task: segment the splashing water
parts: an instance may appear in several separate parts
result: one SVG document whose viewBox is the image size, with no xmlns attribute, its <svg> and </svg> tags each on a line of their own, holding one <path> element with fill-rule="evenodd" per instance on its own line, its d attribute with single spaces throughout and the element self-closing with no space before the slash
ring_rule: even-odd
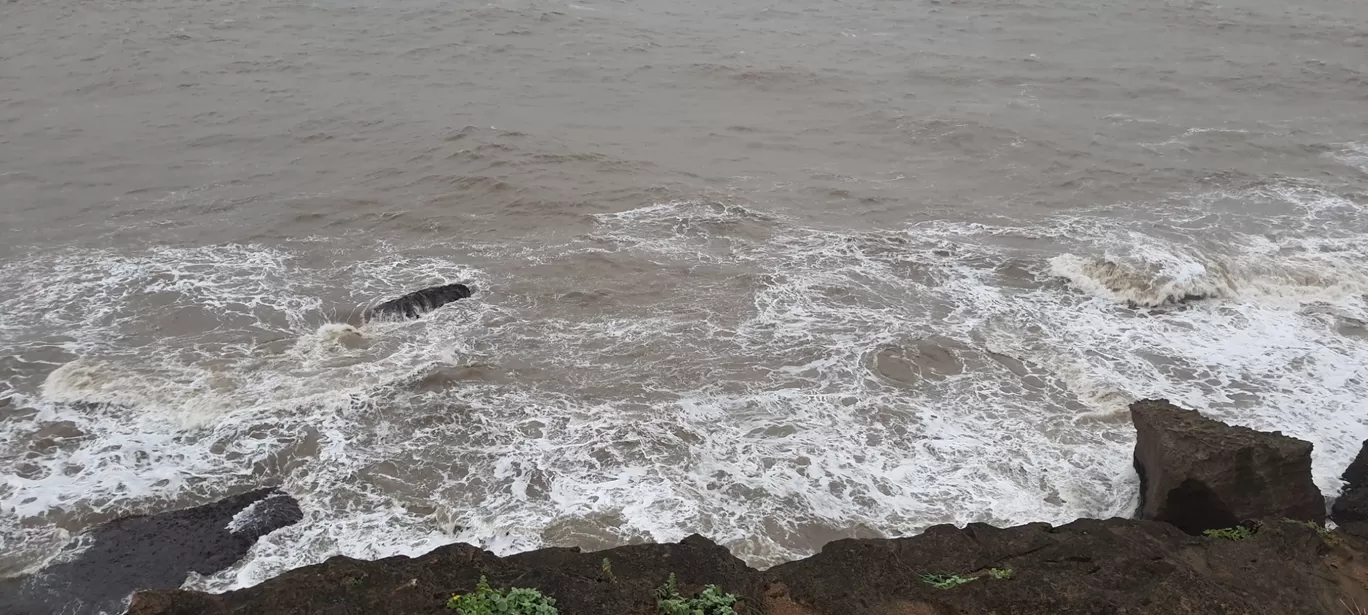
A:
<svg viewBox="0 0 1368 615">
<path fill-rule="evenodd" d="M 1135 493 L 1127 403 L 1138 396 L 1165 396 L 1232 423 L 1282 431 L 1315 442 L 1315 479 L 1327 492 L 1367 431 L 1359 366 L 1368 364 L 1362 259 L 1368 255 L 1368 229 L 1321 224 L 1353 207 L 1293 186 L 1259 194 L 1284 206 L 1280 227 L 1306 230 L 1273 235 L 1251 218 L 1218 233 L 1181 224 L 1146 226 L 1115 215 L 1076 215 L 1017 225 L 925 222 L 894 231 L 838 231 L 807 227 L 744 204 L 681 200 L 598 217 L 595 232 L 560 244 L 475 246 L 461 258 L 411 258 L 380 244 L 374 258 L 317 269 L 300 264 L 296 245 L 56 254 L 2 270 L 4 340 L 18 350 L 7 372 L 11 408 L 0 426 L 0 459 L 8 473 L 0 503 L 17 514 L 0 523 L 13 572 L 39 563 L 72 533 L 114 515 L 212 499 L 233 486 L 272 481 L 300 499 L 306 520 L 263 539 L 241 566 L 189 584 L 214 590 L 244 585 L 336 553 L 374 558 L 467 540 L 504 553 L 560 543 L 599 547 L 639 540 L 675 540 L 697 530 L 759 566 L 805 555 L 832 538 L 863 533 L 908 534 L 935 523 L 1050 521 L 1130 513 Z M 468 280 L 489 291 L 411 322 L 344 323 L 356 306 L 425 285 Z M 1176 207 L 1169 220 L 1201 220 L 1201 215 Z"/>
</svg>

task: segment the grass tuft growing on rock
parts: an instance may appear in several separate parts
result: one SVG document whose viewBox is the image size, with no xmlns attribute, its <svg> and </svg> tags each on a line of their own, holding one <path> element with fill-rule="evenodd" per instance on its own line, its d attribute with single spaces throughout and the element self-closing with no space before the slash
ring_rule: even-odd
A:
<svg viewBox="0 0 1368 615">
<path fill-rule="evenodd" d="M 1005 580 L 1014 578 L 1016 572 L 1009 568 L 992 568 L 966 576 L 955 574 L 950 575 L 942 574 L 923 574 L 920 578 L 923 582 L 938 589 L 947 590 L 987 577 L 996 580 Z"/>
<path fill-rule="evenodd" d="M 460 615 L 559 615 L 553 598 L 545 596 L 537 589 L 512 588 L 496 590 L 489 585 L 483 574 L 474 593 L 468 594 L 455 594 L 448 601 L 446 607 L 456 611 Z"/>
<path fill-rule="evenodd" d="M 925 583 L 939 589 L 946 590 L 975 581 L 978 577 L 966 577 L 957 575 L 923 574 L 920 579 Z"/>
<path fill-rule="evenodd" d="M 609 558 L 606 557 L 602 559 L 601 566 L 601 571 L 605 580 L 612 584 L 617 584 L 617 580 L 613 572 Z"/>
<path fill-rule="evenodd" d="M 1203 533 L 1205 536 L 1230 540 L 1242 540 L 1253 536 L 1255 532 L 1251 528 L 1244 526 L 1233 526 L 1235 527 L 1205 530 Z"/>
<path fill-rule="evenodd" d="M 1328 545 L 1333 547 L 1339 545 L 1341 541 L 1338 535 L 1332 530 L 1327 527 L 1318 524 L 1313 521 L 1300 521 L 1292 519 L 1285 519 L 1285 521 L 1302 525 L 1317 532 L 1320 538 Z"/>
<path fill-rule="evenodd" d="M 671 573 L 664 586 L 657 590 L 657 607 L 660 615 L 738 615 L 732 606 L 739 600 L 735 595 L 723 592 L 717 585 L 706 585 L 697 597 L 687 598 L 678 593 L 676 574 Z"/>
</svg>

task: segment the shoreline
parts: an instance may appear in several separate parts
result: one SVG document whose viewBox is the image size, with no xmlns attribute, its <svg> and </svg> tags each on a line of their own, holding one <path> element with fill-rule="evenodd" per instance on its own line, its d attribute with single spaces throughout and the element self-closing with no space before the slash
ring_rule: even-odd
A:
<svg viewBox="0 0 1368 615">
<path fill-rule="evenodd" d="M 420 556 L 362 560 L 340 556 L 284 573 L 257 585 L 217 594 L 177 589 L 190 571 L 207 575 L 235 564 L 259 537 L 300 520 L 297 502 L 269 487 L 196 508 L 117 520 L 95 531 L 93 547 L 29 577 L 0 581 L 0 610 L 7 613 L 96 612 L 126 605 L 129 615 L 260 613 L 442 613 L 450 596 L 472 592 L 483 577 L 495 588 L 525 587 L 554 598 L 562 614 L 657 614 L 656 593 L 674 574 L 680 594 L 691 597 L 712 584 L 736 599 L 736 612 L 772 615 L 881 614 L 896 615 L 946 615 L 963 613 L 1076 614 L 1151 613 L 1358 614 L 1368 603 L 1368 444 L 1344 473 L 1345 487 L 1331 510 L 1311 479 L 1311 444 L 1288 436 L 1227 425 L 1161 400 L 1140 400 L 1129 407 L 1138 436 L 1133 460 L 1141 480 L 1137 518 L 1081 519 L 1058 526 L 1035 522 L 1001 529 L 987 524 L 936 525 L 913 537 L 836 540 L 809 557 L 758 571 L 707 538 L 695 534 L 677 543 L 627 545 L 589 553 L 576 548 L 547 548 L 502 557 L 463 542 L 444 546 Z M 1327 516 L 1340 526 L 1326 529 Z"/>
<path fill-rule="evenodd" d="M 1268 521 L 1245 539 L 1189 536 L 1167 523 L 1125 519 L 1082 519 L 1056 528 L 1042 523 L 1003 528 L 974 523 L 964 528 L 938 525 L 915 537 L 894 539 L 848 539 L 831 542 L 818 554 L 763 571 L 751 569 L 724 548 L 697 534 L 675 544 L 630 545 L 596 552 L 554 547 L 501 558 L 466 544 L 447 545 L 417 558 L 395 557 L 371 561 L 336 556 L 324 563 L 293 570 L 259 585 L 218 595 L 181 590 L 142 591 L 134 595 L 129 615 L 169 615 L 251 613 L 454 613 L 444 607 L 451 595 L 470 593 L 483 577 L 494 587 L 530 587 L 554 598 L 561 614 L 657 614 L 656 591 L 676 574 L 681 594 L 694 596 L 709 584 L 737 597 L 736 612 L 772 615 L 819 615 L 849 613 L 900 615 L 944 615 L 964 613 L 1071 614 L 1157 613 L 1230 614 L 1354 613 L 1338 603 L 1368 605 L 1368 540 L 1338 532 L 1325 534 L 1301 522 Z M 943 590 L 926 580 L 929 575 L 972 580 Z M 989 571 L 1004 571 L 1009 578 L 997 579 Z"/>
</svg>

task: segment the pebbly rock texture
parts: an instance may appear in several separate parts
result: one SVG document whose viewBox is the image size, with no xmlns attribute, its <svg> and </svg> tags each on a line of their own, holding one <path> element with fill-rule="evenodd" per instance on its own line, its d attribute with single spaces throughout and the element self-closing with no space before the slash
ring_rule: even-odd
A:
<svg viewBox="0 0 1368 615">
<path fill-rule="evenodd" d="M 1345 471 L 1342 477 L 1345 483 L 1332 508 L 1331 517 L 1335 522 L 1344 526 L 1348 530 L 1368 537 L 1368 440 L 1365 440 L 1359 453 Z"/>
<path fill-rule="evenodd" d="M 1325 499 L 1311 479 L 1311 444 L 1282 434 L 1261 432 L 1208 419 L 1195 411 L 1179 408 L 1164 400 L 1142 400 L 1131 405 L 1132 418 L 1138 434 L 1133 461 L 1141 482 L 1139 518 L 1167 522 L 1191 534 L 1199 534 L 1205 530 L 1230 527 L 1246 520 L 1264 518 L 1289 518 L 1322 524 L 1325 519 Z"/>
<path fill-rule="evenodd" d="M 570 549 L 548 549 L 502 558 L 468 545 L 448 545 L 418 558 L 395 557 L 370 562 L 338 557 L 318 565 L 293 570 L 257 586 L 217 595 L 177 590 L 139 592 L 132 601 L 128 615 L 439 614 L 450 594 L 471 592 L 481 575 L 487 575 L 492 585 L 536 588 L 555 599 L 561 615 L 658 615 L 653 591 L 673 572 L 686 596 L 712 582 L 741 598 L 736 612 L 753 615 L 1290 615 L 1344 615 L 1344 604 L 1368 604 L 1368 574 L 1362 542 L 1353 537 L 1324 536 L 1303 523 L 1269 519 L 1253 536 L 1240 540 L 1191 536 L 1170 525 L 1150 520 L 1082 520 L 1059 527 L 1033 524 L 1001 529 L 975 523 L 963 529 L 940 525 L 912 538 L 836 541 L 817 555 L 761 572 L 747 567 L 723 548 L 695 535 L 677 544 L 627 546 L 590 554 Z M 939 590 L 922 579 L 933 574 L 975 579 L 957 587 Z M 603 560 L 609 560 L 612 576 L 605 572 Z M 994 578 L 988 570 L 997 569 L 1004 578 Z"/>
<path fill-rule="evenodd" d="M 222 570 L 237 562 L 260 537 L 301 520 L 303 515 L 295 499 L 270 487 L 233 496 L 207 505 L 153 515 L 119 518 L 79 537 L 72 545 L 79 545 L 37 573 L 24 577 L 0 580 L 0 613 L 10 615 L 62 613 L 68 615 L 122 612 L 129 596 L 137 589 L 179 588 L 191 570 L 205 576 Z"/>
</svg>

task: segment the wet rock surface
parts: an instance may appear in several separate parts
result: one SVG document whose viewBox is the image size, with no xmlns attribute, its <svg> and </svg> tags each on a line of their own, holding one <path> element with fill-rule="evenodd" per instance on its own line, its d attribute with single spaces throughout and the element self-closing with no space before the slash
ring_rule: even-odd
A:
<svg viewBox="0 0 1368 615">
<path fill-rule="evenodd" d="M 1311 478 L 1311 444 L 1276 432 L 1268 433 L 1226 424 L 1203 417 L 1196 411 L 1179 408 L 1164 400 L 1142 400 L 1130 406 L 1137 433 L 1134 464 L 1141 481 L 1139 518 L 1168 522 L 1193 535 L 1205 530 L 1229 527 L 1246 520 L 1265 518 L 1286 518 L 1323 523 L 1325 519 L 1325 500 Z"/>
<path fill-rule="evenodd" d="M 238 561 L 261 536 L 299 521 L 303 516 L 296 500 L 272 488 L 261 488 L 202 506 L 158 514 L 119 518 L 77 538 L 64 554 L 36 574 L 0 581 L 0 612 L 8 615 L 61 613 L 70 615 L 122 612 L 128 598 L 137 589 L 179 588 L 191 571 L 205 576 L 223 570 Z"/>
<path fill-rule="evenodd" d="M 417 318 L 448 303 L 470 297 L 474 291 L 466 285 L 457 283 L 422 289 L 379 304 L 367 311 L 366 319 L 382 318 L 397 319 L 412 319 Z"/>
</svg>

